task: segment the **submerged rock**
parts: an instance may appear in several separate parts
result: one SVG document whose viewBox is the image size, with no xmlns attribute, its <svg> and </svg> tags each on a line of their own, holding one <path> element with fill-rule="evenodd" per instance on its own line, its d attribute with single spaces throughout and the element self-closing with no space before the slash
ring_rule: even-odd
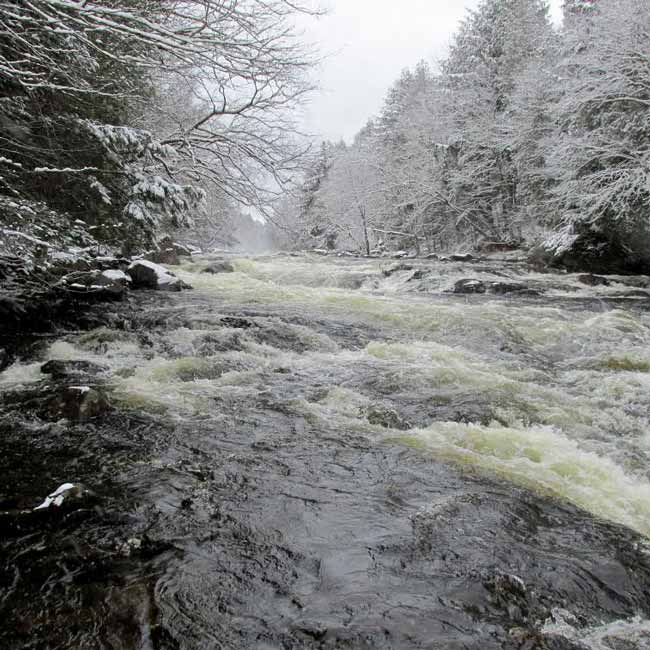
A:
<svg viewBox="0 0 650 650">
<path fill-rule="evenodd" d="M 529 295 L 540 295 L 539 291 L 528 288 L 525 284 L 519 283 L 497 282 L 491 282 L 488 287 L 489 292 L 492 293 L 501 295 L 506 294 L 513 293 Z"/>
<path fill-rule="evenodd" d="M 98 389 L 83 385 L 81 386 L 68 386 L 50 400 L 47 406 L 47 415 L 54 420 L 64 418 L 75 421 L 84 421 L 103 414 L 110 408 L 110 404 L 105 394 Z"/>
<path fill-rule="evenodd" d="M 389 267 L 382 270 L 382 275 L 387 278 L 398 272 L 403 271 L 410 271 L 414 269 L 413 265 L 402 263 L 398 263 L 400 264 L 395 264 Z"/>
<path fill-rule="evenodd" d="M 477 279 L 461 279 L 454 284 L 453 293 L 460 294 L 481 294 L 486 292 L 486 287 L 485 283 Z"/>
<path fill-rule="evenodd" d="M 228 273 L 232 273 L 236 271 L 233 266 L 230 262 L 224 261 L 220 262 L 216 262 L 212 263 L 205 268 L 202 272 L 211 274 Z"/>
<path fill-rule="evenodd" d="M 449 255 L 448 260 L 456 262 L 471 262 L 477 260 L 472 254 L 468 253 L 462 254 L 453 254 Z"/>
<path fill-rule="evenodd" d="M 60 379 L 77 375 L 97 375 L 108 370 L 107 366 L 84 360 L 50 360 L 41 366 L 41 372 L 50 375 L 55 379 Z"/>
<path fill-rule="evenodd" d="M 591 274 L 582 274 L 577 277 L 579 282 L 586 285 L 593 286 L 610 286 L 610 281 L 606 278 L 602 276 Z"/>
</svg>

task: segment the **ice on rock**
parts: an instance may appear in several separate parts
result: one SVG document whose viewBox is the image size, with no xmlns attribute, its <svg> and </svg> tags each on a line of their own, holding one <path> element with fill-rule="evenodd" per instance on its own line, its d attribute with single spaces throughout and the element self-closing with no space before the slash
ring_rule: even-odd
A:
<svg viewBox="0 0 650 650">
<path fill-rule="evenodd" d="M 61 506 L 65 499 L 72 491 L 76 492 L 80 487 L 72 483 L 64 483 L 58 487 L 55 491 L 48 495 L 44 501 L 38 506 L 34 508 L 35 511 L 48 508 L 52 505 Z"/>
</svg>

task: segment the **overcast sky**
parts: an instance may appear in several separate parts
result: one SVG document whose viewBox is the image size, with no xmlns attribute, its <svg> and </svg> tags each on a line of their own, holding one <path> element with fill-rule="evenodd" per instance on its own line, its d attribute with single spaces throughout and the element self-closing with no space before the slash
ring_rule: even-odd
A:
<svg viewBox="0 0 650 650">
<path fill-rule="evenodd" d="M 445 54 L 452 35 L 467 9 L 476 7 L 480 0 L 325 0 L 330 14 L 309 23 L 305 30 L 307 39 L 318 44 L 322 52 L 328 55 L 317 74 L 321 89 L 314 97 L 306 112 L 305 123 L 310 132 L 329 140 L 350 139 L 372 115 L 378 112 L 388 89 L 406 67 L 412 67 L 422 58 L 433 64 Z M 551 0 L 553 18 L 557 21 L 561 13 L 562 0 Z"/>
</svg>

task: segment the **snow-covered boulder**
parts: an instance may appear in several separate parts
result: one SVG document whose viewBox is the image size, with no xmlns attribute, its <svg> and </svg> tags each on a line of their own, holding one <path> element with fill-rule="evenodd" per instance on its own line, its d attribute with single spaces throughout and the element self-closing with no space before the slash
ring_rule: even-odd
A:
<svg viewBox="0 0 650 650">
<path fill-rule="evenodd" d="M 63 273 L 67 271 L 89 271 L 92 267 L 90 259 L 86 254 L 73 251 L 50 251 L 48 255 L 48 261 L 55 271 L 58 269 Z"/>
<path fill-rule="evenodd" d="M 165 237 L 157 243 L 157 250 L 148 252 L 145 257 L 150 261 L 161 264 L 178 265 L 181 257 L 192 257 L 192 252 L 189 247 L 174 241 L 169 237 Z"/>
<path fill-rule="evenodd" d="M 105 270 L 126 270 L 130 264 L 130 260 L 121 257 L 107 256 L 97 256 L 92 258 L 92 264 L 94 268 L 104 271 Z"/>
<path fill-rule="evenodd" d="M 147 260 L 137 260 L 128 267 L 128 273 L 132 280 L 132 286 L 135 288 L 144 288 L 168 291 L 178 291 L 188 287 L 181 280 L 163 266 Z"/>
<path fill-rule="evenodd" d="M 645 237 L 605 230 L 586 224 L 568 224 L 549 236 L 530 251 L 528 262 L 536 268 L 559 267 L 571 272 L 584 272 L 598 274 L 636 274 L 645 275 L 650 274 L 650 248 Z"/>
<path fill-rule="evenodd" d="M 486 292 L 486 287 L 485 283 L 477 279 L 461 279 L 456 282 L 453 289 L 453 293 L 460 294 L 481 294 Z"/>
<path fill-rule="evenodd" d="M 88 300 L 119 300 L 123 298 L 127 290 L 130 279 L 124 272 L 117 270 L 110 270 L 104 271 L 94 270 L 86 272 L 76 272 L 70 273 L 61 278 L 57 285 L 58 288 L 73 294 L 80 298 Z"/>
</svg>

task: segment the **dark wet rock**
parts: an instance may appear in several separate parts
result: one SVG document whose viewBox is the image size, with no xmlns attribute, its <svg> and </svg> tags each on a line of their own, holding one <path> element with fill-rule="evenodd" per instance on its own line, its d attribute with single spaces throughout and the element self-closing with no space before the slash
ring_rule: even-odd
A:
<svg viewBox="0 0 650 650">
<path fill-rule="evenodd" d="M 596 274 L 636 274 L 645 275 L 650 274 L 650 253 L 647 242 L 647 236 L 635 236 L 631 234 L 624 241 L 614 229 L 600 229 L 595 226 L 586 224 L 566 227 L 561 231 L 553 235 L 532 250 L 529 255 L 529 263 L 537 268 L 550 267 L 562 268 L 572 272 L 586 272 Z"/>
<path fill-rule="evenodd" d="M 488 292 L 499 295 L 506 295 L 511 294 L 518 297 L 539 297 L 544 293 L 540 290 L 531 288 L 522 283 L 510 282 L 490 282 L 487 286 Z"/>
<path fill-rule="evenodd" d="M 580 283 L 590 286 L 610 286 L 610 281 L 605 277 L 592 274 L 580 274 L 577 279 Z"/>
<path fill-rule="evenodd" d="M 471 262 L 476 261 L 475 256 L 469 253 L 460 254 L 462 253 L 458 253 L 456 254 L 452 254 L 448 256 L 448 260 L 455 262 Z"/>
<path fill-rule="evenodd" d="M 128 268 L 128 274 L 132 278 L 133 288 L 154 289 L 164 291 L 179 291 L 189 287 L 172 273 L 164 267 L 147 260 L 139 260 L 133 262 Z"/>
<path fill-rule="evenodd" d="M 175 241 L 170 237 L 165 237 L 159 241 L 157 250 L 151 251 L 145 255 L 146 260 L 159 264 L 176 265 L 180 263 L 180 257 L 192 257 L 192 252 L 188 247 Z"/>
<path fill-rule="evenodd" d="M 431 275 L 431 271 L 427 269 L 416 269 L 412 275 L 409 279 L 409 281 L 419 280 L 424 279 L 430 276 Z"/>
<path fill-rule="evenodd" d="M 400 415 L 396 410 L 379 405 L 373 405 L 365 409 L 365 416 L 370 424 L 382 426 L 382 427 L 400 430 L 407 430 L 411 428 L 411 424 L 403 418 Z"/>
<path fill-rule="evenodd" d="M 227 316 L 220 319 L 221 324 L 222 324 L 226 327 L 237 329 L 248 329 L 256 326 L 255 322 L 249 319 L 244 318 L 234 317 Z"/>
<path fill-rule="evenodd" d="M 413 265 L 402 263 L 398 263 L 400 264 L 395 264 L 387 268 L 382 270 L 382 275 L 387 278 L 398 272 L 406 271 L 410 271 L 414 269 Z"/>
<path fill-rule="evenodd" d="M 486 292 L 486 287 L 485 283 L 477 279 L 461 279 L 456 282 L 453 289 L 453 293 L 460 294 L 481 294 Z"/>
<path fill-rule="evenodd" d="M 175 248 L 171 247 L 167 247 L 156 251 L 152 251 L 145 254 L 145 259 L 157 264 L 173 265 L 178 265 L 180 261 L 178 254 Z"/>
<path fill-rule="evenodd" d="M 27 312 L 24 301 L 17 297 L 9 295 L 5 296 L 0 295 L 0 322 L 7 325 L 13 324 L 15 326 L 23 320 Z"/>
<path fill-rule="evenodd" d="M 110 256 L 99 256 L 92 258 L 92 266 L 102 271 L 113 270 L 117 270 L 126 271 L 131 262 L 126 258 Z"/>
<path fill-rule="evenodd" d="M 227 273 L 231 273 L 235 272 L 234 266 L 229 262 L 224 261 L 220 262 L 215 262 L 208 265 L 202 272 L 212 274 Z"/>
<path fill-rule="evenodd" d="M 65 275 L 59 282 L 57 287 L 74 294 L 77 299 L 100 300 L 121 300 L 126 294 L 131 278 L 122 271 L 118 270 L 108 270 L 104 271 L 95 270 L 87 272 L 83 271 L 75 272 Z"/>
<path fill-rule="evenodd" d="M 501 294 L 505 294 L 517 292 L 520 292 L 527 289 L 527 286 L 521 283 L 503 282 L 492 282 L 488 284 L 488 289 L 490 293 Z"/>
<path fill-rule="evenodd" d="M 42 373 L 51 375 L 53 379 L 62 379 L 73 376 L 87 375 L 92 376 L 96 376 L 108 370 L 107 366 L 102 365 L 85 360 L 50 360 L 41 366 Z"/>
<path fill-rule="evenodd" d="M 83 385 L 81 386 L 69 386 L 64 388 L 47 403 L 47 414 L 49 418 L 54 419 L 65 418 L 74 421 L 85 421 L 103 414 L 111 407 L 107 397 L 102 390 Z"/>
<path fill-rule="evenodd" d="M 177 253 L 179 257 L 192 257 L 195 252 L 200 252 L 200 250 L 196 249 L 193 251 L 191 246 L 186 245 L 179 242 L 173 242 L 172 246 L 173 246 Z"/>
</svg>

